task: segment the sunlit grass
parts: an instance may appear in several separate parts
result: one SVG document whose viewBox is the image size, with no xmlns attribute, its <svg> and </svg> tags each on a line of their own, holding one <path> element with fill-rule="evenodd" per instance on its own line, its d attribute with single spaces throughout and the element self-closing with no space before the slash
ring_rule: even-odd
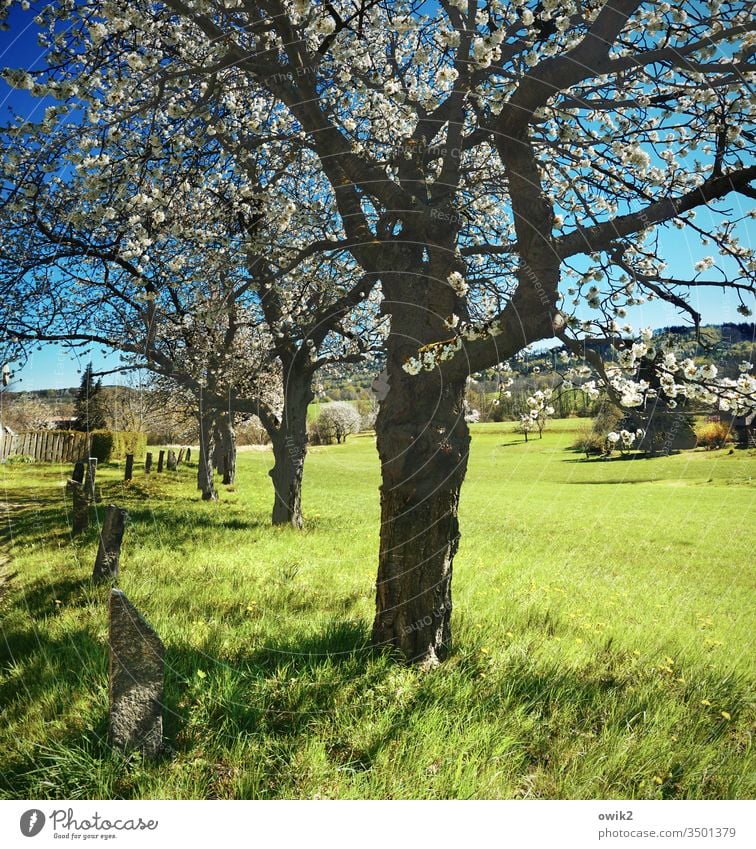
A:
<svg viewBox="0 0 756 849">
<path fill-rule="evenodd" d="M 580 422 L 564 421 L 526 445 L 507 425 L 477 425 L 461 509 L 462 543 L 455 567 L 453 657 L 438 670 L 425 674 L 369 650 L 378 536 L 378 465 L 372 436 L 351 437 L 345 446 L 315 447 L 308 458 L 304 491 L 305 532 L 269 527 L 271 454 L 247 451 L 239 456 L 237 485 L 214 504 L 200 502 L 190 467 L 146 479 L 139 466 L 129 487 L 116 466 L 100 470 L 105 502 L 126 505 L 131 516 L 122 557 L 121 586 L 159 632 L 167 646 L 166 755 L 154 765 L 113 753 L 107 746 L 106 591 L 89 584 L 96 547 L 96 527 L 83 539 L 70 541 L 62 483 L 68 468 L 0 466 L 5 537 L 18 576 L 0 607 L 0 794 L 6 797 L 53 798 L 167 797 L 580 798 L 747 798 L 754 792 L 752 755 L 753 556 L 754 452 L 689 452 L 668 458 L 585 462 L 567 449 Z"/>
</svg>

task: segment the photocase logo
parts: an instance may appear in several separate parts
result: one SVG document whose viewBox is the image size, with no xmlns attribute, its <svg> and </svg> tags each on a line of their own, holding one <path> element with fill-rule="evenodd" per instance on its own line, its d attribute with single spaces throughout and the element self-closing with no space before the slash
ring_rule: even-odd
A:
<svg viewBox="0 0 756 849">
<path fill-rule="evenodd" d="M 21 817 L 20 822 L 21 833 L 28 837 L 33 837 L 40 833 L 44 826 L 45 822 L 45 815 L 41 810 L 35 809 L 27 810 Z"/>
</svg>

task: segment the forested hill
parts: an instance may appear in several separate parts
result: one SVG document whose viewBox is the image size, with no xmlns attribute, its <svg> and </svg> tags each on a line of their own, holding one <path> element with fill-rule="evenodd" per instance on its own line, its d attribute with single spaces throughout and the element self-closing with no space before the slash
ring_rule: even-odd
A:
<svg viewBox="0 0 756 849">
<path fill-rule="evenodd" d="M 654 330 L 654 337 L 660 340 L 670 336 L 675 336 L 676 345 L 683 353 L 699 362 L 715 362 L 725 371 L 737 373 L 738 362 L 753 360 L 756 355 L 756 322 L 742 322 L 702 326 L 698 339 L 694 329 L 689 326 L 672 326 Z M 371 397 L 371 384 L 376 375 L 376 367 L 368 368 L 354 366 L 329 375 L 324 375 L 318 388 L 320 397 L 335 400 L 352 400 Z M 537 365 L 544 370 L 550 369 L 558 360 L 559 348 L 532 351 L 511 362 L 516 371 L 525 372 Z M 26 394 L 37 397 L 44 402 L 73 406 L 78 387 L 61 389 L 45 389 L 30 391 Z M 610 354 L 609 345 L 597 347 L 604 356 Z"/>
<path fill-rule="evenodd" d="M 753 361 L 756 356 L 756 323 L 751 322 L 729 323 L 718 325 L 703 325 L 697 334 L 694 328 L 688 325 L 659 328 L 654 331 L 655 345 L 671 337 L 676 350 L 686 357 L 690 357 L 700 364 L 708 362 L 715 363 L 724 373 L 734 375 L 738 374 L 738 364 L 745 360 Z M 534 366 L 538 366 L 545 370 L 551 368 L 559 362 L 558 356 L 564 347 L 560 346 L 555 348 L 535 350 L 511 362 L 516 371 L 524 372 L 529 370 Z M 604 343 L 590 346 L 606 359 L 613 359 L 614 351 L 610 344 Z"/>
</svg>

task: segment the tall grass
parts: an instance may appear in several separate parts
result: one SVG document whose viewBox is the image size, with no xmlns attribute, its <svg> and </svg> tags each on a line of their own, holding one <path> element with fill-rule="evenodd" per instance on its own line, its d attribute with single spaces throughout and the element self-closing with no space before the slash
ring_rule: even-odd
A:
<svg viewBox="0 0 756 849">
<path fill-rule="evenodd" d="M 0 796 L 39 798 L 744 798 L 753 795 L 753 547 L 749 523 L 754 493 L 755 452 L 695 451 L 667 458 L 587 461 L 569 450 L 574 424 L 564 420 L 527 445 L 505 425 L 477 425 L 461 508 L 462 543 L 455 566 L 452 658 L 439 669 L 425 674 L 369 649 L 379 524 L 378 467 L 372 436 L 353 437 L 346 445 L 315 448 L 308 457 L 303 499 L 308 527 L 302 532 L 269 527 L 271 456 L 265 452 L 241 453 L 236 487 L 223 490 L 219 504 L 201 503 L 190 468 L 123 483 L 118 465 L 99 470 L 106 503 L 126 506 L 130 516 L 121 563 L 121 586 L 159 632 L 167 647 L 165 715 L 166 755 L 153 764 L 107 747 L 106 591 L 89 583 L 96 547 L 96 526 L 83 539 L 69 539 L 62 469 L 50 466 L 1 468 L 5 545 L 19 574 L 0 603 Z"/>
</svg>

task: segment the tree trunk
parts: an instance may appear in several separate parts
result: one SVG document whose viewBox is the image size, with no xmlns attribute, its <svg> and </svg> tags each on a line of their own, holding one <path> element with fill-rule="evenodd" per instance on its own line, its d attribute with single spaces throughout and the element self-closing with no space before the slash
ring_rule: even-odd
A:
<svg viewBox="0 0 756 849">
<path fill-rule="evenodd" d="M 199 438 L 198 481 L 197 485 L 202 494 L 202 500 L 214 501 L 218 498 L 214 483 L 213 448 L 212 412 L 201 409 L 198 416 L 199 430 Z"/>
<path fill-rule="evenodd" d="M 235 482 L 236 459 L 236 443 L 233 422 L 227 411 L 218 411 L 215 416 L 213 427 L 214 440 L 213 457 L 214 465 L 223 476 L 222 481 L 224 485 L 231 485 Z"/>
<path fill-rule="evenodd" d="M 448 330 L 437 316 L 452 314 L 455 305 L 443 306 L 444 290 L 434 294 L 441 307 L 432 312 L 420 302 L 415 310 L 407 302 L 416 290 L 412 279 L 394 292 L 389 278 L 384 289 L 390 302 L 402 304 L 392 315 L 391 333 L 387 342 L 388 391 L 380 406 L 376 422 L 377 445 L 381 463 L 381 529 L 373 641 L 376 646 L 397 648 L 407 661 L 433 666 L 450 652 L 452 603 L 451 594 L 452 567 L 460 536 L 457 515 L 460 490 L 467 467 L 470 437 L 464 417 L 465 378 L 444 381 L 436 369 L 409 376 L 401 366 L 423 344 L 443 337 Z M 433 280 L 426 281 L 427 291 L 433 298 Z"/>
<path fill-rule="evenodd" d="M 274 465 L 269 473 L 274 486 L 274 502 L 271 522 L 275 525 L 289 524 L 293 527 L 299 529 L 304 525 L 301 504 L 301 488 L 307 445 L 307 408 L 313 397 L 310 374 L 295 377 L 290 371 L 285 388 L 285 397 L 282 421 L 277 428 L 266 428 L 272 440 L 274 459 Z"/>
</svg>

